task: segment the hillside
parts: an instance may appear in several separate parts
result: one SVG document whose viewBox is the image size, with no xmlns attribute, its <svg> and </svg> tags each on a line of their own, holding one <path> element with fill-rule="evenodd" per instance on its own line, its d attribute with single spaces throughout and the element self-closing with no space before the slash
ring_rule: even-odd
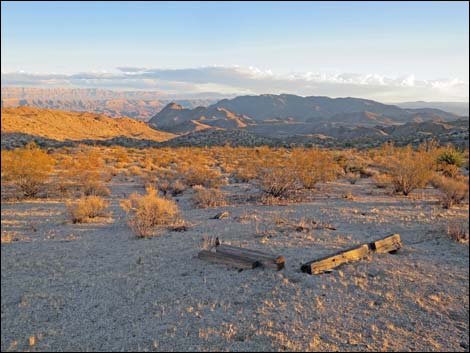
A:
<svg viewBox="0 0 470 353">
<path fill-rule="evenodd" d="M 76 113 L 53 110 L 45 110 L 28 107 L 20 107 L 16 108 L 1 108 L 1 128 L 2 134 L 25 134 L 59 141 L 70 140 L 83 140 L 87 139 L 96 140 L 103 140 L 121 137 L 150 140 L 160 142 L 176 137 L 173 134 L 156 130 L 151 128 L 146 124 L 130 118 L 121 118 L 115 119 L 102 115 L 91 113 Z"/>
<path fill-rule="evenodd" d="M 176 133 L 187 133 L 197 131 L 206 128 L 235 129 L 243 128 L 255 123 L 252 119 L 244 115 L 236 115 L 227 109 L 218 107 L 205 108 L 201 106 L 193 109 L 187 109 L 176 103 L 170 103 L 158 113 L 153 118 L 149 120 L 149 124 L 160 130 Z"/>
</svg>

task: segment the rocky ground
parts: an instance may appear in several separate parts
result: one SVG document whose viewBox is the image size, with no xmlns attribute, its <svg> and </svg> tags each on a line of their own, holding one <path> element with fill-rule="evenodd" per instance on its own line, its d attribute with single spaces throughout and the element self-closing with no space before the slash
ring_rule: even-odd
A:
<svg viewBox="0 0 470 353">
<path fill-rule="evenodd" d="M 468 223 L 468 205 L 450 210 L 443 210 L 437 200 L 437 189 L 418 190 L 408 197 L 392 196 L 363 178 L 353 185 L 343 181 L 322 185 L 302 202 L 284 205 L 269 206 L 245 200 L 257 192 L 248 184 L 233 184 L 222 188 L 230 194 L 231 202 L 227 207 L 202 209 L 195 208 L 190 200 L 191 190 L 177 198 L 184 218 L 192 225 L 187 232 L 165 231 L 159 236 L 148 239 L 136 239 L 126 224 L 125 215 L 118 202 L 134 191 L 143 192 L 141 184 L 116 176 L 111 186 L 111 217 L 101 222 L 83 225 L 73 224 L 67 220 L 65 200 L 2 201 L 1 290 L 1 351 L 122 351 L 131 350 L 154 351 L 276 350 L 419 351 L 469 351 L 469 246 L 450 239 L 447 234 L 447 224 Z M 204 235 L 217 236 L 226 243 L 284 255 L 287 267 L 278 272 L 269 269 L 237 270 L 199 260 L 197 256 Z M 350 246 L 373 240 L 392 233 L 400 233 L 404 248 L 396 254 L 374 254 L 367 260 L 346 265 L 322 275 L 310 275 L 299 272 L 301 263 Z M 293 225 L 306 220 L 332 225 L 336 230 L 320 227 L 299 231 Z M 219 220 L 210 218 L 222 210 L 230 211 L 230 217 Z"/>
</svg>

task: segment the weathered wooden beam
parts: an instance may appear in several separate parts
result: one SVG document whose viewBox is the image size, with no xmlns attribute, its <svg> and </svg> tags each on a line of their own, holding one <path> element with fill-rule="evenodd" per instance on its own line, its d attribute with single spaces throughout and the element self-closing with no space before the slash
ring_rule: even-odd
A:
<svg viewBox="0 0 470 353">
<path fill-rule="evenodd" d="M 301 266 L 301 271 L 311 274 L 318 274 L 332 269 L 342 264 L 362 259 L 368 255 L 370 251 L 368 243 L 363 245 L 345 250 L 340 251 L 331 255 L 326 256 L 306 263 Z"/>
<path fill-rule="evenodd" d="M 260 263 L 250 258 L 245 257 L 241 256 L 236 256 L 219 253 L 205 250 L 201 250 L 198 254 L 198 258 L 204 260 L 209 261 L 214 263 L 218 263 L 228 265 L 236 268 L 243 269 L 252 269 L 259 266 Z"/>
<path fill-rule="evenodd" d="M 403 247 L 401 242 L 400 235 L 398 234 L 393 234 L 383 238 L 374 241 L 370 243 L 369 244 L 370 249 L 378 253 L 386 253 L 395 252 Z"/>
<path fill-rule="evenodd" d="M 285 264 L 285 260 L 283 256 L 279 256 L 258 251 L 244 248 L 236 247 L 228 245 L 220 245 L 216 247 L 216 253 L 224 254 L 251 259 L 258 262 L 263 266 L 273 268 L 277 270 L 283 269 Z"/>
</svg>

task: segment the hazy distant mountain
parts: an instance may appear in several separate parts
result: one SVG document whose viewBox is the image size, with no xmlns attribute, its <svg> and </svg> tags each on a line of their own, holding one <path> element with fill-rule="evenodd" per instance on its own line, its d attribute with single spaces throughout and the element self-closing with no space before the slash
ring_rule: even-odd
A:
<svg viewBox="0 0 470 353">
<path fill-rule="evenodd" d="M 463 116 L 469 116 L 469 102 L 431 102 L 418 101 L 414 102 L 406 102 L 398 103 L 394 104 L 403 108 L 431 108 L 438 109 L 458 115 Z"/>
<path fill-rule="evenodd" d="M 9 107 L 28 106 L 43 109 L 53 109 L 74 112 L 92 112 L 106 115 L 112 117 L 121 117 L 125 116 L 141 120 L 146 121 L 167 104 L 169 100 L 159 92 L 131 91 L 122 92 L 98 89 L 46 88 L 48 89 L 25 87 L 2 87 L 1 92 L 2 97 L 1 102 L 1 107 Z M 175 100 L 180 104 L 188 108 L 192 108 L 203 105 L 209 105 L 218 101 L 213 99 L 194 98 L 195 99 L 181 99 Z"/>
</svg>

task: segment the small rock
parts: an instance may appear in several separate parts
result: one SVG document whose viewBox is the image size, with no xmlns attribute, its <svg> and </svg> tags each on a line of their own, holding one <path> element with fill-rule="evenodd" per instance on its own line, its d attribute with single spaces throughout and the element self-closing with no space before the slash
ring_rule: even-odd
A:
<svg viewBox="0 0 470 353">
<path fill-rule="evenodd" d="M 230 213 L 228 211 L 224 211 L 222 212 L 221 212 L 217 214 L 213 217 L 211 218 L 214 219 L 221 219 L 226 218 L 230 216 Z"/>
</svg>

